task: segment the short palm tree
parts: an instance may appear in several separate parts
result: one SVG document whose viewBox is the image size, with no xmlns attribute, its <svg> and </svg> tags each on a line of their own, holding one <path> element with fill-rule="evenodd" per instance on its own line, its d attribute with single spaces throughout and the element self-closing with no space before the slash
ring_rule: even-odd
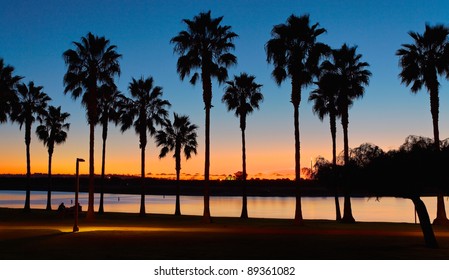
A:
<svg viewBox="0 0 449 280">
<path fill-rule="evenodd" d="M 337 166 L 336 143 L 336 136 L 337 128 L 336 121 L 339 116 L 336 101 L 339 88 L 339 82 L 338 77 L 331 72 L 327 72 L 324 68 L 317 83 L 316 81 L 317 88 L 310 93 L 309 101 L 313 101 L 313 112 L 318 116 L 321 121 L 323 121 L 325 116 L 328 114 L 332 141 L 332 169 L 335 174 Z M 337 221 L 341 220 L 341 216 L 338 195 L 336 191 L 335 195 L 336 217 Z M 337 190 L 336 185 L 335 190 Z"/>
<path fill-rule="evenodd" d="M 266 43 L 265 48 L 267 56 L 267 62 L 275 64 L 272 74 L 278 85 L 290 77 L 292 86 L 291 93 L 291 99 L 294 109 L 294 125 L 295 147 L 295 179 L 297 186 L 295 217 L 295 222 L 301 224 L 303 222 L 299 184 L 300 178 L 300 140 L 299 117 L 299 110 L 302 88 L 306 88 L 313 83 L 313 79 L 318 73 L 318 65 L 321 57 L 328 52 L 329 48 L 327 45 L 317 42 L 317 37 L 326 32 L 325 28 L 320 28 L 318 23 L 310 26 L 309 14 L 299 17 L 291 15 L 285 24 L 275 25 L 271 32 L 272 38 Z"/>
<path fill-rule="evenodd" d="M 104 184 L 105 176 L 106 154 L 106 142 L 108 134 L 108 128 L 109 122 L 113 122 L 116 126 L 120 120 L 120 111 L 121 105 L 124 101 L 124 96 L 121 92 L 117 90 L 116 86 L 102 85 L 99 89 L 98 110 L 99 122 L 102 127 L 102 156 L 101 179 L 100 198 L 98 214 L 104 213 Z"/>
<path fill-rule="evenodd" d="M 65 122 L 69 118 L 70 114 L 66 112 L 61 112 L 61 107 L 49 106 L 47 111 L 44 115 L 40 117 L 41 124 L 36 129 L 36 133 L 38 137 L 43 143 L 47 147 L 48 153 L 48 176 L 49 182 L 47 196 L 47 203 L 46 210 L 51 210 L 51 202 L 52 180 L 52 158 L 54 151 L 55 145 L 61 144 L 65 142 L 67 138 L 67 132 L 70 127 L 70 123 Z"/>
<path fill-rule="evenodd" d="M 246 148 L 245 139 L 246 119 L 247 115 L 252 113 L 255 109 L 259 109 L 259 104 L 263 99 L 263 95 L 260 90 L 262 85 L 255 82 L 255 76 L 253 76 L 243 73 L 238 76 L 234 76 L 234 80 L 226 82 L 227 86 L 225 89 L 225 93 L 223 96 L 222 101 L 226 104 L 228 111 L 234 110 L 236 117 L 240 117 L 240 127 L 242 135 L 242 168 L 243 176 L 242 174 L 243 184 L 243 198 L 241 218 L 248 218 L 247 204 L 246 185 L 245 181 L 247 177 L 246 164 Z"/>
<path fill-rule="evenodd" d="M 5 65 L 3 59 L 0 59 L 0 123 L 4 123 L 8 120 L 8 116 L 11 114 L 12 108 L 17 103 L 18 99 L 17 100 L 16 86 L 23 77 L 13 75 L 14 67 L 9 65 Z"/>
<path fill-rule="evenodd" d="M 182 31 L 170 41 L 174 46 L 174 51 L 180 55 L 177 64 L 177 71 L 182 81 L 186 76 L 190 76 L 192 71 L 200 70 L 201 75 L 196 71 L 190 79 L 190 83 L 196 84 L 197 80 L 201 77 L 203 92 L 203 100 L 205 107 L 205 165 L 204 178 L 205 182 L 204 201 L 204 209 L 203 218 L 206 222 L 210 222 L 209 191 L 210 148 L 210 110 L 212 107 L 212 78 L 216 78 L 220 84 L 225 82 L 228 76 L 227 72 L 227 68 L 237 63 L 237 58 L 229 52 L 235 48 L 233 41 L 238 35 L 231 31 L 231 26 L 222 26 L 221 23 L 223 17 L 211 18 L 211 11 L 205 13 L 201 13 L 193 18 L 193 20 L 185 19 L 183 21 L 187 26 L 187 30 Z"/>
<path fill-rule="evenodd" d="M 438 76 L 445 74 L 449 78 L 449 28 L 442 25 L 430 26 L 426 24 L 424 34 L 420 34 L 415 32 L 408 32 L 414 41 L 414 44 L 403 44 L 401 48 L 396 53 L 400 58 L 399 64 L 402 69 L 399 75 L 401 82 L 407 86 L 411 85 L 411 90 L 414 94 L 421 90 L 423 86 L 427 88 L 430 96 L 430 106 L 432 118 L 435 150 L 440 152 L 439 124 L 439 85 Z M 437 224 L 449 224 L 445 210 L 443 195 L 439 194 L 437 200 L 437 216 L 433 223 Z"/>
<path fill-rule="evenodd" d="M 17 85 L 18 101 L 17 105 L 13 112 L 11 117 L 13 121 L 19 124 L 20 130 L 24 124 L 25 126 L 25 138 L 26 150 L 27 172 L 27 179 L 26 196 L 24 210 L 29 212 L 30 208 L 30 195 L 31 163 L 30 152 L 31 136 L 32 124 L 41 116 L 46 115 L 47 102 L 52 99 L 47 94 L 42 91 L 43 87 L 34 85 L 32 81 L 27 84 L 23 83 Z"/>
<path fill-rule="evenodd" d="M 123 132 L 133 126 L 136 132 L 139 136 L 139 140 L 141 152 L 141 198 L 140 215 L 145 216 L 145 189 L 144 185 L 145 181 L 145 151 L 148 141 L 147 130 L 152 137 L 156 132 L 156 125 L 162 125 L 167 117 L 168 115 L 167 107 L 172 105 L 166 100 L 161 99 L 163 93 L 161 87 L 153 85 L 153 78 L 149 77 L 145 79 L 143 77 L 138 80 L 132 79 L 132 81 L 129 85 L 129 90 L 132 97 L 125 102 L 123 106 L 123 113 L 121 117 L 121 130 Z"/>
<path fill-rule="evenodd" d="M 356 53 L 357 47 L 349 47 L 344 43 L 341 48 L 332 50 L 332 61 L 323 62 L 328 65 L 326 67 L 335 75 L 337 75 L 338 82 L 340 87 L 336 101 L 339 114 L 341 115 L 341 121 L 343 129 L 344 143 L 344 163 L 347 170 L 350 161 L 349 154 L 348 125 L 349 123 L 349 109 L 352 105 L 354 100 L 363 96 L 365 87 L 369 84 L 369 80 L 371 73 L 367 68 L 370 64 L 361 61 L 362 55 Z M 355 221 L 352 214 L 350 195 L 347 185 L 344 196 L 344 209 L 342 221 L 351 223 Z"/>
<path fill-rule="evenodd" d="M 162 130 L 159 130 L 156 135 L 156 142 L 158 147 L 162 147 L 159 157 L 162 158 L 166 156 L 170 152 L 174 152 L 176 174 L 177 186 L 176 198 L 175 215 L 181 215 L 180 204 L 180 182 L 181 160 L 182 151 L 183 152 L 187 160 L 191 158 L 192 153 L 196 155 L 197 153 L 197 126 L 191 123 L 188 116 L 183 115 L 179 116 L 174 112 L 174 120 L 172 125 L 171 120 L 166 120 Z"/>
<path fill-rule="evenodd" d="M 94 160 L 95 126 L 98 121 L 98 88 L 104 84 L 111 86 L 114 84 L 114 77 L 121 74 L 118 59 L 122 56 L 116 52 L 116 46 L 111 44 L 105 37 L 98 37 L 89 32 L 86 37 L 82 37 L 80 42 L 73 42 L 75 49 L 70 49 L 64 52 L 63 57 L 68 68 L 64 77 L 65 93 L 71 92 L 73 98 L 76 99 L 82 96 L 82 104 L 86 107 L 89 126 L 89 189 L 87 219 L 93 219 L 94 215 Z"/>
</svg>

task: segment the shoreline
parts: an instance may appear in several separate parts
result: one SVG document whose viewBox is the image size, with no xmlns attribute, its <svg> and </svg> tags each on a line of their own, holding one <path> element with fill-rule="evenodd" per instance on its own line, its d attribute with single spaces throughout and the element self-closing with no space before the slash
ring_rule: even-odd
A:
<svg viewBox="0 0 449 280">
<path fill-rule="evenodd" d="M 266 180 L 228 181 L 210 180 L 210 196 L 242 196 L 242 186 L 244 182 L 246 187 L 247 196 L 260 197 L 295 197 L 298 183 L 294 181 L 286 180 Z M 124 176 L 110 176 L 102 186 L 101 178 L 95 177 L 95 193 L 99 194 L 103 188 L 104 193 L 115 194 L 141 194 L 141 187 L 140 178 Z M 145 195 L 176 195 L 177 189 L 177 182 L 174 180 L 147 178 L 145 180 Z M 300 185 L 301 197 L 335 197 L 336 190 L 319 184 L 318 182 L 311 180 L 301 180 Z M 0 190 L 11 191 L 27 191 L 27 181 L 25 176 L 11 175 L 0 175 Z M 200 180 L 180 180 L 180 195 L 187 196 L 204 196 L 204 181 Z M 55 175 L 52 180 L 52 187 L 51 191 L 66 192 L 74 192 L 75 188 L 75 176 L 63 175 Z M 351 190 L 351 197 L 392 197 L 409 198 L 402 192 L 394 192 L 382 193 L 370 191 L 361 187 L 361 188 Z M 48 191 L 48 176 L 39 175 L 31 177 L 31 191 Z M 88 192 L 88 176 L 80 176 L 80 192 Z M 438 191 L 428 188 L 425 193 L 420 194 L 421 197 L 437 196 Z M 343 191 L 340 187 L 337 191 L 339 197 L 343 196 Z"/>
</svg>

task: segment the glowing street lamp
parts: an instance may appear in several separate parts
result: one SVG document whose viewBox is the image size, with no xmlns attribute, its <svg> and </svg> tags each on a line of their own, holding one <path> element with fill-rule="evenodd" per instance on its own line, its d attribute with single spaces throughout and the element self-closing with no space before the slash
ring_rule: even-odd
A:
<svg viewBox="0 0 449 280">
<path fill-rule="evenodd" d="M 76 161 L 76 182 L 75 201 L 75 213 L 74 211 L 75 220 L 73 228 L 73 232 L 77 232 L 79 231 L 78 222 L 78 217 L 79 205 L 78 201 L 79 185 L 79 162 L 85 162 L 85 160 L 81 158 L 77 158 Z"/>
</svg>

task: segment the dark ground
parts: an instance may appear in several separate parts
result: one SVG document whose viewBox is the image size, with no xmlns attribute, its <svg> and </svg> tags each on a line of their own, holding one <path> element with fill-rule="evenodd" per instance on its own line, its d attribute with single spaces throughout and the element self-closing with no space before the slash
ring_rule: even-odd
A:
<svg viewBox="0 0 449 280">
<path fill-rule="evenodd" d="M 449 228 L 434 227 L 440 249 L 426 249 L 419 225 L 394 223 L 366 223 L 344 224 L 333 221 L 323 221 L 319 220 L 307 221 L 304 226 L 295 226 L 291 220 L 267 219 L 251 219 L 244 221 L 237 218 L 214 218 L 211 224 L 202 223 L 202 217 L 161 215 L 148 215 L 140 218 L 136 214 L 108 213 L 101 216 L 97 214 L 94 221 L 88 223 L 83 216 L 79 221 L 80 232 L 72 234 L 73 218 L 58 216 L 57 211 L 33 210 L 29 213 L 25 213 L 21 210 L 0 208 L 0 259 L 61 259 L 65 260 L 76 259 L 116 259 L 120 260 L 149 259 L 174 259 L 178 260 L 193 259 L 205 260 L 236 259 L 323 260 L 347 260 L 358 259 L 367 260 L 400 259 L 410 260 L 441 259 L 449 260 Z"/>
</svg>

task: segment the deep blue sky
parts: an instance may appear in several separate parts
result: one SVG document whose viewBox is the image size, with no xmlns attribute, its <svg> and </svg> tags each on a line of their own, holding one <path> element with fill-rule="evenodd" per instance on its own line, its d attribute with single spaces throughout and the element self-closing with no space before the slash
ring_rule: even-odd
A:
<svg viewBox="0 0 449 280">
<path fill-rule="evenodd" d="M 191 19 L 200 12 L 211 10 L 213 17 L 224 16 L 222 23 L 230 26 L 240 36 L 235 41 L 238 65 L 229 70 L 230 77 L 243 71 L 256 76 L 257 83 L 263 84 L 264 102 L 248 121 L 247 135 L 249 175 L 292 172 L 294 167 L 293 109 L 290 103 L 290 81 L 278 87 L 271 77 L 272 65 L 267 64 L 264 45 L 269 39 L 272 26 L 284 22 L 290 14 L 310 14 L 312 23 L 318 22 L 328 31 L 318 39 L 336 49 L 344 43 L 357 46 L 373 75 L 363 99 L 356 101 L 350 112 L 350 146 L 355 147 L 365 142 L 371 142 L 385 149 L 397 148 L 409 134 L 432 137 L 429 97 L 425 90 L 416 95 L 400 83 L 398 61 L 395 52 L 403 44 L 412 42 L 407 32 L 414 31 L 422 33 L 426 22 L 432 25 L 439 23 L 449 24 L 449 1 L 199 1 L 1 1 L 0 13 L 0 57 L 16 68 L 16 73 L 42 86 L 53 99 L 52 105 L 60 106 L 71 114 L 72 125 L 67 144 L 56 149 L 55 156 L 56 173 L 72 168 L 71 160 L 78 156 L 88 157 L 88 129 L 85 118 L 85 112 L 80 103 L 63 94 L 63 76 L 66 70 L 61 54 L 89 32 L 108 38 L 123 56 L 121 62 L 122 74 L 118 81 L 119 89 L 125 93 L 132 77 L 153 76 L 156 84 L 163 87 L 165 96 L 173 105 L 170 111 L 190 115 L 193 122 L 200 126 L 199 155 L 184 165 L 183 171 L 191 174 L 203 172 L 204 147 L 203 140 L 204 115 L 200 84 L 192 87 L 187 81 L 181 82 L 176 72 L 176 56 L 168 41 L 185 27 L 181 19 Z M 240 170 L 240 133 L 237 119 L 220 103 L 223 87 L 214 83 L 212 119 L 212 151 L 211 174 L 229 174 Z M 314 88 L 303 90 L 300 121 L 302 166 L 309 166 L 311 158 L 321 155 L 330 158 L 331 144 L 327 118 L 322 124 L 312 113 L 311 104 L 307 102 L 308 93 Z M 110 173 L 139 173 L 139 154 L 138 139 L 131 130 L 121 135 L 117 128 L 111 127 L 108 154 L 110 158 Z M 19 131 L 18 126 L 7 124 L 0 127 L 3 158 L 16 158 L 17 162 L 0 161 L 0 172 L 25 172 L 25 148 L 23 142 L 23 131 Z M 449 84 L 441 79 L 440 98 L 440 131 L 442 139 L 449 137 Z M 158 173 L 172 173 L 174 169 L 172 159 L 159 160 L 154 146 L 149 146 L 147 172 Z M 32 141 L 32 172 L 46 172 L 46 151 L 40 142 Z M 100 142 L 97 142 L 97 169 L 100 167 Z M 342 149 L 340 131 L 338 147 Z"/>
</svg>

